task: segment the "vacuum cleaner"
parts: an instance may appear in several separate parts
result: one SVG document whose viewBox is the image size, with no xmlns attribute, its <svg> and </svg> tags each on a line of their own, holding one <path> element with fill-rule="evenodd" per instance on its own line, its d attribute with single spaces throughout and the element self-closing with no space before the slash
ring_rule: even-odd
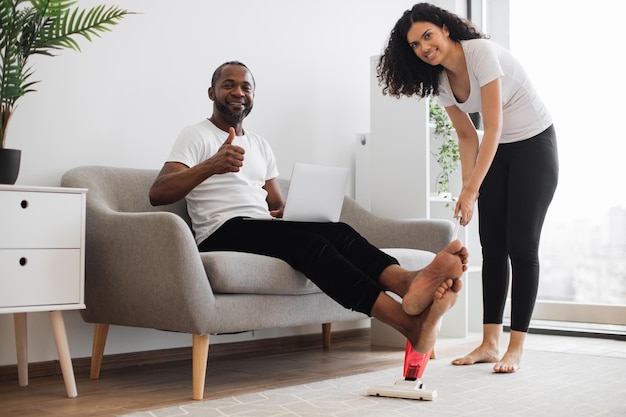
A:
<svg viewBox="0 0 626 417">
<path fill-rule="evenodd" d="M 370 387 L 367 392 L 369 396 L 378 396 L 410 399 L 431 401 L 435 399 L 437 395 L 437 390 L 426 389 L 421 379 L 422 375 L 431 356 L 431 351 L 425 354 L 419 353 L 414 350 L 410 342 L 407 340 L 405 351 L 404 368 L 403 374 L 405 378 L 395 382 L 395 384 L 390 386 L 378 386 Z"/>
<path fill-rule="evenodd" d="M 404 368 L 404 379 L 398 380 L 391 386 L 378 386 L 370 387 L 367 392 L 369 396 L 380 396 L 398 398 L 432 401 L 437 397 L 437 390 L 427 389 L 421 380 L 422 375 L 431 356 L 432 350 L 425 354 L 419 353 L 414 350 L 410 342 L 407 340 L 405 351 Z M 460 215 L 455 218 L 455 227 L 452 240 L 457 239 L 460 227 L 461 216 Z"/>
</svg>

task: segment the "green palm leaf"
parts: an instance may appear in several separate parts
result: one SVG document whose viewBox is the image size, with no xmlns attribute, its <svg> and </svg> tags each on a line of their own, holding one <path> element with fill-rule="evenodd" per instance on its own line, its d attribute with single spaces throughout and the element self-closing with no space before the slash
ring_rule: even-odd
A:
<svg viewBox="0 0 626 417">
<path fill-rule="evenodd" d="M 54 56 L 53 51 L 65 48 L 81 51 L 76 38 L 81 36 L 91 42 L 94 36 L 100 37 L 102 33 L 107 32 L 125 16 L 132 13 L 115 6 L 100 5 L 86 10 L 71 7 L 78 2 L 74 0 L 0 0 L 0 83 L 0 101 L 1 121 L 0 132 L 0 147 L 4 147 L 6 127 L 18 99 L 27 93 L 35 91 L 32 87 L 39 81 L 30 81 L 33 71 L 27 64 L 29 57 L 34 54 Z"/>
<path fill-rule="evenodd" d="M 38 37 L 32 45 L 31 49 L 31 53 L 48 53 L 50 48 L 55 49 L 62 47 L 80 50 L 79 43 L 72 37 L 79 35 L 91 42 L 94 35 L 100 37 L 100 34 L 111 30 L 110 26 L 114 25 L 125 16 L 128 12 L 120 9 L 114 6 L 108 6 L 100 5 L 86 11 L 76 9 L 72 11 L 63 10 L 53 19 L 48 18 L 45 23 Z"/>
</svg>

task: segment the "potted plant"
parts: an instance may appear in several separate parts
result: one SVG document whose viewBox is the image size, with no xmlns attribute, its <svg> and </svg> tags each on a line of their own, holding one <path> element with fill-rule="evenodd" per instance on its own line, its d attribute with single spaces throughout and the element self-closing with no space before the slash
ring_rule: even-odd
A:
<svg viewBox="0 0 626 417">
<path fill-rule="evenodd" d="M 34 71 L 28 60 L 33 55 L 55 56 L 54 52 L 66 48 L 80 51 L 79 43 L 73 38 L 79 35 L 90 41 L 94 35 L 99 37 L 102 32 L 111 31 L 110 27 L 117 24 L 125 15 L 132 13 L 115 6 L 100 5 L 87 10 L 73 8 L 76 0 L 0 0 L 0 158 L 0 184 L 14 184 L 17 178 L 21 154 L 19 150 L 6 148 L 6 139 L 7 127 L 19 99 L 26 94 L 34 91 L 33 86 L 38 82 L 31 79 Z"/>
<path fill-rule="evenodd" d="M 436 139 L 440 139 L 441 143 L 437 151 L 433 155 L 441 167 L 441 172 L 436 179 L 438 196 L 442 198 L 452 200 L 452 195 L 450 189 L 450 180 L 454 173 L 458 170 L 460 163 L 460 155 L 457 141 L 453 138 L 453 127 L 445 110 L 431 98 L 429 102 L 429 121 L 434 124 L 434 135 Z"/>
</svg>

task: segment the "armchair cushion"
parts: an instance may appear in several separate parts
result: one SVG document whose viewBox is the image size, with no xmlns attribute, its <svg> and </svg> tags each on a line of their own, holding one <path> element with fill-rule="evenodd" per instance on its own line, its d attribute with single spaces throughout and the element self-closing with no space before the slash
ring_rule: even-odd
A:
<svg viewBox="0 0 626 417">
<path fill-rule="evenodd" d="M 427 265 L 434 259 L 435 255 L 434 253 L 428 251 L 416 249 L 400 248 L 382 248 L 383 251 L 397 259 L 399 263 L 403 268 L 416 271 L 422 269 L 426 265 Z"/>
<path fill-rule="evenodd" d="M 201 253 L 201 258 L 214 293 L 233 294 L 259 294 L 282 295 L 298 295 L 318 293 L 320 289 L 300 272 L 293 269 L 283 260 L 267 256 L 248 253 L 224 251 L 225 252 L 207 252 Z"/>
</svg>

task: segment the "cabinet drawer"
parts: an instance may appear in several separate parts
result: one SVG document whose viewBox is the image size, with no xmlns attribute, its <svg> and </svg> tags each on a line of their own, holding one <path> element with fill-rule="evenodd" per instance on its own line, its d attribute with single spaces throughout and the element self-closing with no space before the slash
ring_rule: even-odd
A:
<svg viewBox="0 0 626 417">
<path fill-rule="evenodd" d="M 80 249 L 26 250 L 22 249 L 16 250 L 0 249 L 0 307 L 36 306 L 43 305 L 73 304 L 82 302 L 81 297 L 82 290 L 81 273 L 81 254 Z"/>
<path fill-rule="evenodd" d="M 82 213 L 82 194 L 71 194 L 19 191 L 2 191 L 0 195 L 0 248 L 79 248 L 81 243 Z"/>
</svg>

